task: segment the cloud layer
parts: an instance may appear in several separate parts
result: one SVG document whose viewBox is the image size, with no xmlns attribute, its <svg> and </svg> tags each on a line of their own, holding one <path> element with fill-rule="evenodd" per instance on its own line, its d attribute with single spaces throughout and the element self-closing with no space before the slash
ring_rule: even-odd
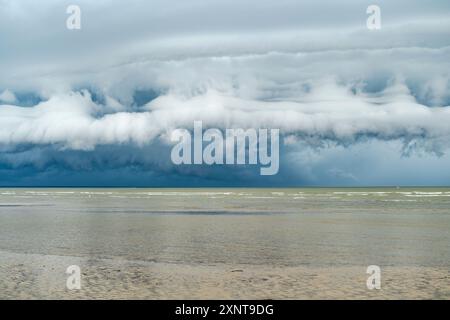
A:
<svg viewBox="0 0 450 320">
<path fill-rule="evenodd" d="M 0 69 L 0 172 L 3 176 L 3 184 L 81 184 L 113 184 L 108 176 L 120 173 L 127 185 L 277 185 L 332 184 L 355 185 L 378 184 L 449 184 L 450 178 L 435 173 L 436 168 L 449 172 L 450 101 L 450 6 L 447 1 L 437 1 L 426 5 L 419 1 L 381 1 L 382 30 L 367 31 L 365 8 L 370 4 L 359 1 L 301 1 L 215 1 L 190 1 L 186 3 L 163 1 L 132 1 L 126 4 L 118 1 L 81 1 L 82 29 L 76 32 L 65 29 L 66 3 L 0 0 Z M 272 180 L 261 181 L 250 168 L 181 168 L 170 165 L 169 133 L 179 127 L 191 128 L 195 120 L 202 120 L 205 127 L 228 128 L 280 128 L 283 136 L 282 159 L 283 172 Z M 371 158 L 372 169 L 363 164 L 347 165 L 363 157 L 354 150 L 380 160 L 388 153 L 397 172 Z M 414 164 L 430 173 L 410 179 L 406 167 L 414 174 Z M 72 172 L 86 173 L 84 180 L 74 179 Z M 370 170 L 375 170 L 385 179 L 370 177 Z"/>
</svg>

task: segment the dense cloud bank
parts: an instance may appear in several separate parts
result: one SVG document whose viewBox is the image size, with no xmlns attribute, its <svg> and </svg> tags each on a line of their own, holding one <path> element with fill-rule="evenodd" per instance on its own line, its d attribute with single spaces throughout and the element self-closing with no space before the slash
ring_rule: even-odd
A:
<svg viewBox="0 0 450 320">
<path fill-rule="evenodd" d="M 190 5 L 163 1 L 132 1 L 126 4 L 117 1 L 81 2 L 83 20 L 81 31 L 65 30 L 65 3 L 46 2 L 0 0 L 0 69 L 0 172 L 3 184 L 106 185 L 284 185 L 450 184 L 450 177 L 437 171 L 449 172 L 450 97 L 450 5 L 444 0 L 425 5 L 418 1 L 381 1 L 383 22 L 381 31 L 368 31 L 365 24 L 367 4 L 356 1 L 325 1 L 320 5 L 314 1 L 216 1 L 190 1 Z M 178 127 L 191 128 L 195 120 L 203 120 L 204 127 L 225 128 L 278 128 L 282 133 L 281 175 L 263 181 L 252 168 L 173 167 L 170 162 L 170 132 Z M 429 173 L 411 178 L 418 166 Z M 122 183 L 113 183 L 109 176 L 119 175 Z M 389 166 L 382 159 L 390 159 Z"/>
</svg>

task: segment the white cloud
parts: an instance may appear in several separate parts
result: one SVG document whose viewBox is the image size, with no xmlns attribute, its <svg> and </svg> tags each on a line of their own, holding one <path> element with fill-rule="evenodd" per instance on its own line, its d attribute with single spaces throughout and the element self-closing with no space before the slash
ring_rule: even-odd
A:
<svg viewBox="0 0 450 320">
<path fill-rule="evenodd" d="M 144 148 L 156 141 L 163 141 L 172 129 L 192 126 L 194 120 L 202 120 L 206 126 L 224 128 L 232 126 L 280 128 L 287 138 L 286 148 L 293 148 L 300 143 L 327 148 L 325 140 L 346 146 L 358 141 L 377 140 L 402 141 L 404 155 L 416 149 L 441 155 L 448 151 L 450 134 L 450 5 L 448 1 L 436 1 L 431 4 L 420 1 L 379 1 L 383 22 L 381 30 L 374 32 L 366 30 L 366 5 L 357 0 L 333 1 L 282 1 L 250 0 L 246 2 L 227 0 L 162 1 L 79 1 L 82 11 L 82 30 L 70 33 L 65 27 L 66 7 L 70 2 L 0 0 L 0 70 L 0 89 L 9 88 L 0 95 L 0 147 L 10 150 L 24 145 L 42 148 L 48 145 L 67 150 L 94 150 L 99 146 L 136 145 Z M 136 106 L 136 91 L 153 91 L 157 97 L 144 106 Z M 350 170 L 332 167 L 326 172 L 342 177 L 352 177 Z M 21 98 L 28 93 L 41 97 L 42 103 L 22 103 Z M 23 161 L 39 162 L 39 155 L 31 156 L 25 152 Z M 90 89 L 98 98 L 93 101 L 88 93 L 78 93 L 83 89 Z"/>
<path fill-rule="evenodd" d="M 18 100 L 17 99 L 14 93 L 7 89 L 0 93 L 0 102 L 9 103 L 14 103 Z"/>
<path fill-rule="evenodd" d="M 151 143 L 154 139 L 166 137 L 171 130 L 181 127 L 191 128 L 195 120 L 202 120 L 206 126 L 222 128 L 236 127 L 241 128 L 280 128 L 284 135 L 310 136 L 342 143 L 352 143 L 361 138 L 377 138 L 383 140 L 403 139 L 409 142 L 415 139 L 426 139 L 431 142 L 440 141 L 438 152 L 448 149 L 448 139 L 450 135 L 450 108 L 431 108 L 418 104 L 401 83 L 395 83 L 379 97 L 361 93 L 355 94 L 342 87 L 326 83 L 316 87 L 300 101 L 260 101 L 239 98 L 222 94 L 211 90 L 193 97 L 184 97 L 171 94 L 164 95 L 150 102 L 142 112 L 119 112 L 108 114 L 101 114 L 103 106 L 93 103 L 88 93 L 56 96 L 36 106 L 28 108 L 9 106 L 0 107 L 0 143 L 7 145 L 22 144 L 57 144 L 64 148 L 80 150 L 89 150 L 98 145 L 117 144 L 128 144 L 145 145 Z"/>
</svg>

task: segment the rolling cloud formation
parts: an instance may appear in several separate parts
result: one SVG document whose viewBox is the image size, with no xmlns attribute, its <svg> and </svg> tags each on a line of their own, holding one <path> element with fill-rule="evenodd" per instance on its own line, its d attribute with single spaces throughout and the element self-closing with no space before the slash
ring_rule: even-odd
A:
<svg viewBox="0 0 450 320">
<path fill-rule="evenodd" d="M 372 3 L 357 0 L 335 1 L 213 1 L 196 0 L 190 1 L 79 1 L 82 14 L 82 30 L 67 30 L 65 26 L 67 2 L 0 0 L 0 161 L 1 184 L 30 185 L 268 185 L 319 185 L 450 184 L 450 169 L 450 5 L 447 0 L 425 4 L 420 1 L 380 1 L 383 28 L 375 31 L 366 29 L 366 7 Z M 205 126 L 217 128 L 279 128 L 283 138 L 280 176 L 263 182 L 250 168 L 183 168 L 170 165 L 170 132 L 178 127 L 191 128 L 195 120 L 202 120 Z M 111 174 L 121 177 L 119 183 L 112 181 Z"/>
</svg>

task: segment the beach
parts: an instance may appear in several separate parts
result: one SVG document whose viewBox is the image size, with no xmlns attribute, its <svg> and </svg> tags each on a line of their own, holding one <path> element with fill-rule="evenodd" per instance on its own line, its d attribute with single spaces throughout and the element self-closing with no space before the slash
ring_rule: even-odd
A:
<svg viewBox="0 0 450 320">
<path fill-rule="evenodd" d="M 294 299 L 450 299 L 450 188 L 354 188 L 226 189 L 74 189 L 62 188 L 44 189 L 0 189 L 0 299 Z M 75 264 L 81 268 L 81 290 L 68 290 L 66 268 Z M 366 269 L 372 264 L 381 268 L 381 289 L 368 290 Z"/>
</svg>

